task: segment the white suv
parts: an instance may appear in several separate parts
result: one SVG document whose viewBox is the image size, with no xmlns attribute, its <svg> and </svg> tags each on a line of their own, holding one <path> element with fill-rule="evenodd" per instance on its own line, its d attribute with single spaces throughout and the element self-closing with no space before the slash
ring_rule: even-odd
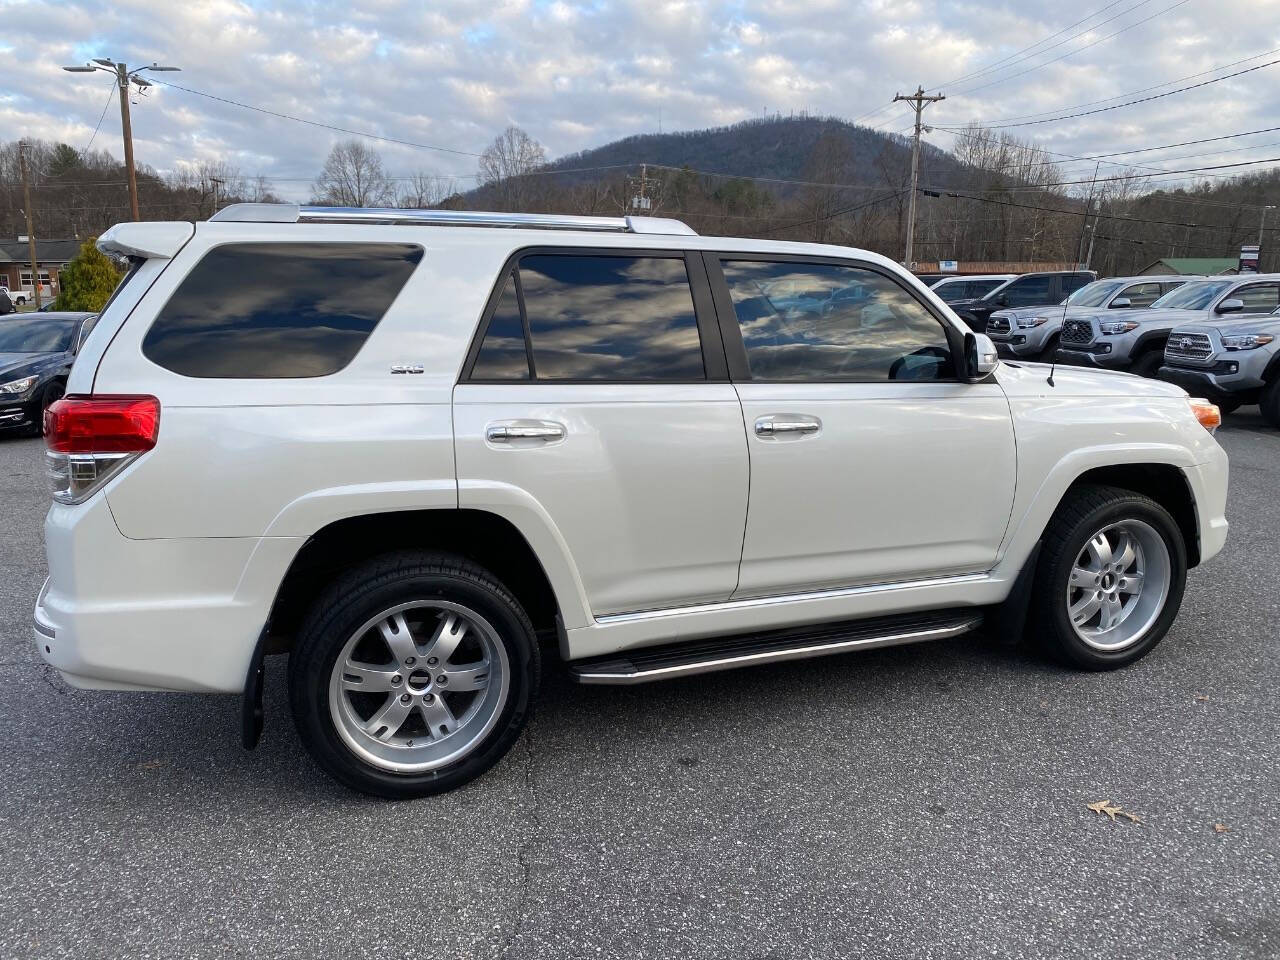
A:
<svg viewBox="0 0 1280 960">
<path fill-rule="evenodd" d="M 246 746 L 259 737 L 263 655 L 288 651 L 291 707 L 304 743 L 324 769 L 356 790 L 408 797 L 451 788 L 478 775 L 509 750 L 530 714 L 539 681 L 541 646 L 551 642 L 579 682 L 623 684 L 959 634 L 980 626 L 1013 639 L 1026 633 L 1063 660 L 1086 669 L 1116 668 L 1146 654 L 1167 632 L 1181 602 L 1187 569 L 1219 552 L 1226 536 L 1227 458 L 1211 435 L 1218 411 L 1172 385 L 1109 373 L 998 363 L 994 348 L 901 267 L 866 251 L 802 243 L 701 237 L 675 221 L 249 205 L 228 207 L 206 223 L 129 223 L 106 232 L 98 246 L 135 264 L 88 339 L 46 424 L 54 500 L 45 527 L 50 576 L 36 603 L 34 634 L 42 655 L 74 686 L 119 690 L 191 690 L 242 694 Z"/>
</svg>

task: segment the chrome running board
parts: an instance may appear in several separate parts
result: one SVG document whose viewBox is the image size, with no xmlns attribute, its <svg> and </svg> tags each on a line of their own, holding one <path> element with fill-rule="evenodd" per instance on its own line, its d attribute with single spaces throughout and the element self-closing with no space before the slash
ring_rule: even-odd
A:
<svg viewBox="0 0 1280 960">
<path fill-rule="evenodd" d="M 570 663 L 571 676 L 581 684 L 628 685 L 771 663 L 830 655 L 855 650 L 942 639 L 970 632 L 982 624 L 982 613 L 970 609 L 911 614 L 811 626 L 652 647 Z"/>
</svg>

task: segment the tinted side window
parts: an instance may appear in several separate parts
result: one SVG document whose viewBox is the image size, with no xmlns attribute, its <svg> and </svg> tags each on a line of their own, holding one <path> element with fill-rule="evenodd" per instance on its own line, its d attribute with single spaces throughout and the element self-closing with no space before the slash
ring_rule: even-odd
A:
<svg viewBox="0 0 1280 960">
<path fill-rule="evenodd" d="M 979 298 L 984 296 L 1006 281 L 1002 279 L 989 279 L 985 280 L 970 281 L 968 284 L 968 297 Z"/>
<path fill-rule="evenodd" d="M 1003 291 L 1010 307 L 1050 304 L 1053 278 L 1050 274 L 1024 277 L 1014 281 Z"/>
<path fill-rule="evenodd" d="M 514 276 L 509 273 L 503 282 L 503 290 L 497 307 L 490 321 L 472 372 L 472 378 L 480 380 L 514 380 L 529 379 L 531 375 L 521 314 Z"/>
<path fill-rule="evenodd" d="M 404 244 L 292 243 L 227 244 L 210 250 L 189 272 L 157 317 L 143 340 L 143 353 L 155 363 L 183 376 L 206 378 L 298 378 L 324 376 L 342 369 L 352 360 L 423 257 L 422 247 Z"/>
<path fill-rule="evenodd" d="M 860 267 L 761 261 L 725 261 L 722 265 L 745 346 L 750 374 L 758 380 L 838 380 L 865 381 L 954 379 L 954 371 L 949 346 L 942 324 L 903 288 L 884 275 Z M 772 293 L 784 279 L 815 295 L 800 301 L 775 298 Z"/>
<path fill-rule="evenodd" d="M 1072 274 L 1063 276 L 1062 281 L 1062 292 L 1064 297 L 1072 293 L 1076 290 L 1093 282 L 1093 278 L 1086 274 Z"/>
<path fill-rule="evenodd" d="M 1280 303 L 1280 285 L 1272 283 L 1263 283 L 1247 286 L 1229 294 L 1228 298 L 1238 298 L 1244 302 L 1244 313 L 1269 313 L 1275 310 Z"/>
<path fill-rule="evenodd" d="M 1128 297 L 1133 307 L 1147 307 L 1162 295 L 1161 285 L 1155 281 L 1131 285 L 1117 295 L 1122 298 Z"/>
<path fill-rule="evenodd" d="M 689 381 L 706 379 L 691 289 L 682 257 L 537 254 L 522 258 L 518 268 L 532 349 L 534 377 L 539 380 Z"/>
</svg>

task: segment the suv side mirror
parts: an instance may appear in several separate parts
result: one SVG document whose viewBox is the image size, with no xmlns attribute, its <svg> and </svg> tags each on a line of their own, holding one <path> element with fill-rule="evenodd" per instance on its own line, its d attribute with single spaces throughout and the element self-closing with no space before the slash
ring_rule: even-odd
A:
<svg viewBox="0 0 1280 960">
<path fill-rule="evenodd" d="M 1221 314 L 1239 312 L 1244 311 L 1244 302 L 1238 298 L 1230 298 L 1221 302 L 1215 309 L 1215 313 Z"/>
<path fill-rule="evenodd" d="M 1109 309 L 1123 309 L 1130 308 L 1132 305 L 1130 298 L 1124 297 L 1117 297 L 1108 304 Z"/>
<path fill-rule="evenodd" d="M 999 358 L 994 342 L 985 334 L 967 332 L 964 338 L 965 367 L 964 378 L 967 382 L 980 382 L 993 373 L 999 364 Z"/>
</svg>

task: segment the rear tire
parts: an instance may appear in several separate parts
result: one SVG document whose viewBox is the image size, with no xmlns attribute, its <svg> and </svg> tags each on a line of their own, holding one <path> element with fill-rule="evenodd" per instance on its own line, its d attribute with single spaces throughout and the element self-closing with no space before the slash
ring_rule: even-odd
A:
<svg viewBox="0 0 1280 960">
<path fill-rule="evenodd" d="M 1278 376 L 1264 388 L 1259 400 L 1260 411 L 1265 421 L 1273 427 L 1280 428 L 1280 376 Z"/>
<path fill-rule="evenodd" d="M 305 746 L 324 771 L 353 790 L 392 799 L 415 798 L 452 789 L 480 776 L 507 753 L 529 719 L 540 676 L 540 659 L 532 625 L 516 600 L 488 571 L 458 556 L 438 553 L 403 552 L 381 556 L 358 566 L 322 592 L 302 626 L 289 665 L 289 692 L 294 721 Z"/>
<path fill-rule="evenodd" d="M 1127 665 L 1148 654 L 1164 638 L 1177 614 L 1184 591 L 1187 563 L 1183 536 L 1169 512 L 1145 495 L 1113 487 L 1088 485 L 1074 489 L 1062 501 L 1046 529 L 1032 593 L 1029 622 L 1031 635 L 1048 654 L 1068 665 L 1085 670 L 1111 670 Z"/>
</svg>

